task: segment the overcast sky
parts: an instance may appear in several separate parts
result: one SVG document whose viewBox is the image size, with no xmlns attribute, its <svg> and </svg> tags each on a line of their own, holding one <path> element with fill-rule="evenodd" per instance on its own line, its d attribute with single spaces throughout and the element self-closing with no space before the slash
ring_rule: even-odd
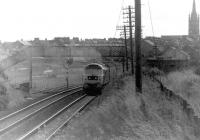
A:
<svg viewBox="0 0 200 140">
<path fill-rule="evenodd" d="M 122 16 L 119 18 L 122 2 L 124 7 L 130 4 L 134 6 L 134 0 L 0 0 L 0 40 L 5 41 L 13 41 L 21 39 L 28 40 L 38 37 L 41 39 L 48 38 L 46 39 L 51 39 L 57 36 L 61 37 L 65 36 L 74 37 L 72 36 L 83 38 L 99 38 L 118 37 L 120 32 L 115 32 L 116 26 L 121 24 L 122 20 Z M 143 36 L 153 36 L 151 25 L 148 5 L 148 1 L 150 5 L 152 17 L 154 32 L 156 36 L 165 35 L 182 35 L 188 33 L 188 16 L 192 9 L 193 0 L 146 0 L 142 0 L 142 14 Z M 200 4 L 198 0 L 196 0 L 197 8 L 198 13 L 200 13 Z"/>
</svg>

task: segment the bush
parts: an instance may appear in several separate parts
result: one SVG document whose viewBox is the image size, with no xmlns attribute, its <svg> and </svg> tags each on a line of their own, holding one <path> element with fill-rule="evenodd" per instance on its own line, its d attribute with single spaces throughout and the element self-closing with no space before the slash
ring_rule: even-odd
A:
<svg viewBox="0 0 200 140">
<path fill-rule="evenodd" d="M 144 75 L 146 75 L 152 77 L 156 76 L 160 76 L 164 75 L 164 72 L 155 67 L 153 68 L 148 67 L 144 67 L 143 70 Z"/>
<path fill-rule="evenodd" d="M 0 95 L 6 95 L 7 90 L 6 87 L 0 84 Z"/>
<path fill-rule="evenodd" d="M 19 86 L 19 88 L 20 90 L 25 92 L 29 92 L 29 82 L 24 82 L 26 83 L 21 83 Z"/>
<path fill-rule="evenodd" d="M 200 76 L 200 67 L 199 67 L 195 69 L 194 72 L 196 74 Z"/>
<path fill-rule="evenodd" d="M 1 111 L 6 109 L 8 104 L 8 97 L 4 95 L 2 96 L 0 96 L 0 111 Z"/>
</svg>

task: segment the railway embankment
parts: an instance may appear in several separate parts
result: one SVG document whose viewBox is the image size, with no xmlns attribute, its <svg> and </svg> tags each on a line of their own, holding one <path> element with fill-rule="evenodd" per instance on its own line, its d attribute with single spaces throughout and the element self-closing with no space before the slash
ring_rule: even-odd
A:
<svg viewBox="0 0 200 140">
<path fill-rule="evenodd" d="M 200 85 L 199 87 L 200 82 L 200 78 L 198 75 L 197 76 L 193 70 L 185 70 L 187 71 L 175 72 L 169 73 L 168 75 L 154 78 L 160 85 L 160 89 L 163 90 L 167 97 L 176 100 L 182 105 L 184 110 L 189 113 L 188 114 L 188 115 L 200 118 Z"/>
<path fill-rule="evenodd" d="M 94 139 L 120 139 L 151 140 L 198 140 L 200 137 L 199 119 L 195 116 L 195 112 L 190 104 L 184 99 L 179 95 L 167 88 L 160 80 L 152 79 L 147 76 L 143 77 L 143 93 L 140 97 L 135 93 L 134 78 L 129 76 L 119 81 L 122 82 L 119 86 L 115 86 L 111 89 L 103 93 L 101 103 L 94 106 L 88 111 L 84 113 L 79 115 L 78 119 L 73 120 L 68 127 L 64 128 L 61 133 L 56 136 L 55 139 L 66 139 L 75 140 L 79 139 L 83 140 Z M 140 98 L 142 98 L 145 104 L 142 107 Z"/>
</svg>

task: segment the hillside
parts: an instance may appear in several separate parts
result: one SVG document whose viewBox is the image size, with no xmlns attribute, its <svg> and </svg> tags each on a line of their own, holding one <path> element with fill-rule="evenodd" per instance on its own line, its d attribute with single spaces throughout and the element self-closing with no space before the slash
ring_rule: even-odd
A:
<svg viewBox="0 0 200 140">
<path fill-rule="evenodd" d="M 190 69 L 190 70 L 181 71 L 177 71 L 169 73 L 167 76 L 163 77 L 161 77 L 162 82 L 163 82 L 166 87 L 174 92 L 178 95 L 180 96 L 188 102 L 195 112 L 195 115 L 200 118 L 200 85 L 199 87 L 200 81 L 200 76 L 196 74 L 194 69 Z"/>
<path fill-rule="evenodd" d="M 140 106 L 141 103 L 135 93 L 134 82 L 133 78 L 130 77 L 123 79 L 125 85 L 120 89 L 113 88 L 111 91 L 106 91 L 102 98 L 104 99 L 100 105 L 97 105 L 87 112 L 81 115 L 80 120 L 75 119 L 68 128 L 67 126 L 55 139 L 63 139 L 74 140 L 90 140 L 96 139 L 100 140 L 115 139 L 126 140 L 130 139 L 139 140 L 196 140 L 200 138 L 199 134 L 200 130 L 198 124 L 183 110 L 181 105 L 175 100 L 167 98 L 162 92 L 158 84 L 145 77 L 143 83 L 143 93 L 142 97 L 145 103 L 145 106 Z"/>
</svg>

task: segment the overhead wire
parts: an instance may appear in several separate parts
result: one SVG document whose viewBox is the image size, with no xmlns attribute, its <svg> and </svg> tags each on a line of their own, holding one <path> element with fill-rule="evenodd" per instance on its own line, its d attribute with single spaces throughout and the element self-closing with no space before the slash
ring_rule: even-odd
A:
<svg viewBox="0 0 200 140">
<path fill-rule="evenodd" d="M 152 32 L 153 36 L 154 45 L 155 49 L 154 47 L 155 51 L 155 57 L 157 57 L 157 44 L 155 38 L 154 26 L 153 25 L 152 14 L 150 5 L 149 1 L 151 0 L 148 0 L 148 7 L 150 19 Z"/>
<path fill-rule="evenodd" d="M 119 13 L 117 22 L 116 27 L 117 27 L 120 21 L 120 17 L 121 17 L 124 3 L 124 0 L 122 0 L 121 4 L 121 8 Z M 115 38 L 117 33 L 117 29 L 115 29 L 114 38 Z"/>
<path fill-rule="evenodd" d="M 154 33 L 154 29 L 153 25 L 152 16 L 151 8 L 149 2 L 149 0 L 148 1 L 148 7 L 150 19 L 152 31 L 153 37 L 155 34 Z"/>
</svg>

